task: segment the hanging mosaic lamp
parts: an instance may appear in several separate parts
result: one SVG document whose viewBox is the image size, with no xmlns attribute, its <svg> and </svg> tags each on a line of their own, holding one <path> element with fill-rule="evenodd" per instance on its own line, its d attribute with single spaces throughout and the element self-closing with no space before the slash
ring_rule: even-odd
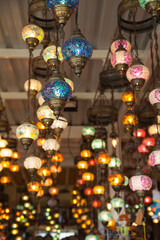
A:
<svg viewBox="0 0 160 240">
<path fill-rule="evenodd" d="M 24 162 L 24 166 L 30 173 L 31 174 L 33 175 L 35 172 L 36 171 L 41 168 L 42 164 L 42 162 L 40 158 L 35 156 L 29 156 L 31 157 L 27 157 Z"/>
<path fill-rule="evenodd" d="M 44 34 L 43 29 L 34 24 L 29 24 L 25 26 L 22 31 L 22 37 L 23 39 L 26 43 L 30 50 L 34 50 L 35 47 L 38 46 L 39 43 L 41 43 L 44 37 Z"/>
<path fill-rule="evenodd" d="M 58 153 L 54 153 L 56 154 L 52 157 L 51 161 L 56 164 L 58 164 L 62 163 L 64 159 L 63 154 L 56 152 Z"/>
<path fill-rule="evenodd" d="M 100 139 L 94 139 L 91 144 L 92 149 L 95 150 L 100 150 L 105 148 L 106 146 L 106 144 L 104 140 Z"/>
<path fill-rule="evenodd" d="M 59 139 L 63 131 L 67 128 L 68 124 L 67 119 L 63 117 L 60 116 L 57 121 L 57 119 L 54 120 L 54 121 L 52 125 L 51 124 L 51 129 L 53 129 L 53 134 L 55 134 Z"/>
<path fill-rule="evenodd" d="M 144 154 L 149 153 L 149 151 L 146 146 L 147 145 L 141 144 L 138 146 L 138 152 Z"/>
<path fill-rule="evenodd" d="M 144 138 L 142 142 L 142 144 L 146 145 L 146 146 L 148 150 L 152 150 L 155 145 L 156 144 L 155 139 L 154 137 L 146 137 L 148 138 Z"/>
<path fill-rule="evenodd" d="M 47 102 L 48 106 L 50 107 L 57 119 L 60 115 L 61 112 L 65 106 L 68 100 L 69 101 L 70 99 L 72 94 L 72 90 L 70 86 L 65 82 L 63 77 L 57 72 L 53 72 L 52 76 L 48 82 L 44 84 L 41 91 L 43 99 Z"/>
<path fill-rule="evenodd" d="M 121 160 L 115 156 L 111 156 L 111 160 L 109 164 L 108 165 L 109 168 L 114 169 L 116 167 L 118 167 L 118 169 L 121 165 Z"/>
<path fill-rule="evenodd" d="M 8 144 L 7 140 L 3 139 L 0 137 L 0 149 L 3 148 L 5 148 Z"/>
<path fill-rule="evenodd" d="M 105 191 L 105 189 L 103 185 L 97 185 L 93 187 L 93 194 L 98 195 L 104 195 Z"/>
<path fill-rule="evenodd" d="M 86 172 L 82 174 L 82 180 L 86 182 L 92 182 L 94 179 L 94 174 L 90 172 Z"/>
<path fill-rule="evenodd" d="M 153 104 L 153 106 L 156 110 L 159 116 L 160 114 L 160 88 L 159 88 L 152 90 L 149 94 L 149 100 L 151 104 L 152 106 Z"/>
<path fill-rule="evenodd" d="M 132 132 L 135 125 L 138 124 L 138 118 L 131 110 L 127 110 L 129 111 L 123 116 L 122 120 L 124 127 L 125 125 L 126 130 L 130 132 L 130 133 Z"/>
<path fill-rule="evenodd" d="M 157 138 L 159 133 L 160 136 L 160 125 L 158 124 L 159 125 L 154 124 L 152 125 L 148 128 L 148 131 L 149 135 L 154 136 L 152 137 Z"/>
<path fill-rule="evenodd" d="M 102 224 L 106 226 L 108 223 L 112 218 L 112 216 L 110 212 L 108 211 L 106 210 L 108 209 L 103 209 L 103 210 L 99 212 L 98 217 L 98 218 L 102 223 Z"/>
<path fill-rule="evenodd" d="M 76 28 L 73 33 L 73 34 L 69 40 L 65 41 L 63 45 L 62 46 L 62 53 L 64 58 L 69 64 L 77 76 L 78 77 L 80 77 L 82 70 L 85 66 L 89 59 L 91 58 L 93 50 L 92 47 L 91 43 L 85 39 L 80 30 L 81 29 Z"/>
<path fill-rule="evenodd" d="M 43 105 L 42 106 L 38 108 L 37 112 L 37 116 L 38 118 L 42 123 L 45 127 L 45 128 L 49 128 L 52 124 L 55 119 L 55 116 L 53 115 L 53 111 L 50 109 L 48 105 L 45 104 Z"/>
<path fill-rule="evenodd" d="M 141 88 L 142 88 L 144 84 L 149 78 L 150 74 L 149 69 L 145 66 L 143 64 L 140 60 L 141 59 L 136 58 L 133 62 L 133 63 L 128 69 L 126 73 L 126 76 L 128 80 L 132 85 L 135 92 L 139 92 Z"/>
<path fill-rule="evenodd" d="M 131 110 L 134 104 L 134 96 L 133 91 L 126 91 L 122 96 L 122 100 L 126 105 L 129 111 L 130 110 Z"/>
<path fill-rule="evenodd" d="M 79 0 L 47 0 L 47 4 L 48 8 L 52 10 L 53 14 L 59 22 L 60 26 L 64 26 L 73 13 L 78 7 L 79 3 Z"/>
<path fill-rule="evenodd" d="M 16 163 L 12 164 L 10 167 L 10 171 L 16 173 L 14 172 L 19 172 L 20 168 L 18 164 Z"/>
<path fill-rule="evenodd" d="M 108 177 L 108 181 L 110 185 L 111 187 L 112 185 L 113 190 L 117 192 L 119 192 L 122 188 L 124 181 L 124 176 L 117 170 L 118 171 L 114 171 L 114 173 Z"/>
<path fill-rule="evenodd" d="M 114 54 L 118 49 L 120 45 L 121 44 L 126 51 L 129 52 L 131 51 L 131 46 L 130 42 L 125 39 L 122 35 L 123 34 L 119 34 L 119 35 L 112 43 L 110 47 L 111 53 Z"/>
<path fill-rule="evenodd" d="M 59 150 L 60 146 L 59 142 L 55 139 L 50 138 L 46 140 L 45 141 L 42 147 L 47 153 L 50 158 L 54 156 L 52 155 L 56 154 L 54 153 Z"/>
<path fill-rule="evenodd" d="M 53 72 L 57 67 L 57 53 L 58 55 L 58 63 L 59 65 L 62 60 L 63 60 L 62 51 L 61 53 L 61 48 L 60 46 L 56 46 L 56 43 L 55 42 L 51 42 L 43 51 L 43 57 L 45 61 L 45 63 L 46 61 L 48 65 Z M 57 47 L 57 51 L 56 49 Z"/>
<path fill-rule="evenodd" d="M 42 85 L 40 81 L 36 79 L 31 78 L 30 81 L 30 88 L 29 87 L 29 80 L 26 80 L 24 86 L 25 91 L 28 92 L 29 91 L 30 96 L 33 98 L 36 97 L 37 93 L 41 91 Z M 29 90 L 30 89 L 30 92 Z"/>
<path fill-rule="evenodd" d="M 83 171 L 87 170 L 89 166 L 88 167 L 88 162 L 86 161 L 80 160 L 77 164 L 77 168 L 80 170 L 85 170 Z"/>
<path fill-rule="evenodd" d="M 85 240 L 100 240 L 100 238 L 98 237 L 99 236 L 91 232 L 90 234 L 85 237 Z"/>
<path fill-rule="evenodd" d="M 155 167 L 160 173 L 160 146 L 157 144 L 152 152 L 150 153 L 149 157 L 149 161 L 151 166 L 155 166 Z"/>
<path fill-rule="evenodd" d="M 121 76 L 124 76 L 129 66 L 131 65 L 132 61 L 132 57 L 131 53 L 127 52 L 127 50 L 123 48 L 122 44 L 120 43 L 119 47 L 118 48 L 114 54 L 113 54 L 111 58 L 111 62 L 112 66 L 117 70 L 115 71 L 118 71 Z"/>
<path fill-rule="evenodd" d="M 82 130 L 82 135 L 87 141 L 91 141 L 95 134 L 95 128 L 90 126 L 85 126 Z"/>
<path fill-rule="evenodd" d="M 29 183 L 28 182 L 27 186 L 28 192 L 32 195 L 30 196 L 34 196 L 32 197 L 36 196 L 40 188 L 40 183 L 35 181 L 33 181 Z"/>
<path fill-rule="evenodd" d="M 146 133 L 144 129 L 140 128 L 139 128 L 135 131 L 134 129 L 133 134 L 133 136 L 138 138 L 141 139 L 145 138 L 146 137 Z"/>
<path fill-rule="evenodd" d="M 152 17 L 157 17 L 159 15 L 160 9 L 160 0 L 139 0 L 139 2 L 140 6 L 144 9 L 149 13 L 150 13 Z"/>
<path fill-rule="evenodd" d="M 112 207 L 119 213 L 121 210 L 123 206 L 124 208 L 124 200 L 116 193 L 114 197 L 115 198 L 112 198 L 111 202 L 110 202 Z"/>
<path fill-rule="evenodd" d="M 107 152 L 100 152 L 97 157 L 97 159 L 96 163 L 101 166 L 104 165 L 104 166 L 108 165 L 111 161 L 111 158 Z"/>
<path fill-rule="evenodd" d="M 39 132 L 38 128 L 30 122 L 25 122 L 25 123 L 19 126 L 16 130 L 16 135 L 19 140 L 20 138 L 21 143 L 23 146 L 24 150 L 28 150 L 28 148 L 32 143 L 32 142 L 38 138 Z"/>
</svg>

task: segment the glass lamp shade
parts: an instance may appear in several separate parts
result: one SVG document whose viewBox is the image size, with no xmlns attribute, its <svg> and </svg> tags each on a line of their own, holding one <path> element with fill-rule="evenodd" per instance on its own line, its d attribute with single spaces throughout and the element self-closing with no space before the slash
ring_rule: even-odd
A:
<svg viewBox="0 0 160 240">
<path fill-rule="evenodd" d="M 118 169 L 121 165 L 121 160 L 119 158 L 115 157 L 111 157 L 111 160 L 109 164 L 108 165 L 109 168 L 113 168 L 118 167 Z"/>
<path fill-rule="evenodd" d="M 45 61 L 46 63 L 47 61 L 52 59 L 57 60 L 56 45 L 57 44 L 52 44 L 54 43 L 50 44 L 49 45 L 49 46 L 44 49 L 43 52 L 43 57 Z M 58 54 L 58 58 L 61 62 L 63 60 L 62 51 L 61 53 L 61 48 L 59 45 L 57 49 Z"/>
<path fill-rule="evenodd" d="M 122 120 L 123 125 L 125 126 L 127 130 L 132 130 L 133 126 L 137 125 L 138 123 L 138 118 L 133 112 L 129 110 L 123 117 Z"/>
<path fill-rule="evenodd" d="M 152 152 L 151 152 L 149 156 L 149 161 L 151 165 L 151 166 L 155 166 L 160 164 L 160 150 L 156 150 Z"/>
<path fill-rule="evenodd" d="M 49 168 L 47 167 L 42 167 L 40 168 L 39 168 L 37 172 L 38 174 L 39 175 L 43 177 L 49 177 L 51 174 L 51 172 Z"/>
<path fill-rule="evenodd" d="M 27 157 L 24 162 L 24 167 L 27 169 L 40 169 L 42 165 L 42 162 L 40 158 L 35 156 L 30 156 L 32 157 Z"/>
<path fill-rule="evenodd" d="M 160 0 L 139 0 L 139 2 L 140 6 L 144 9 L 149 13 L 150 13 L 152 17 L 157 17 L 159 13 L 160 9 Z"/>
<path fill-rule="evenodd" d="M 86 161 L 79 161 L 77 165 L 77 168 L 80 170 L 87 170 L 88 168 L 88 162 Z"/>
<path fill-rule="evenodd" d="M 89 196 L 93 194 L 93 192 L 92 188 L 85 188 L 84 193 L 86 196 Z"/>
<path fill-rule="evenodd" d="M 155 138 L 153 137 L 148 137 L 143 139 L 142 144 L 146 145 L 146 147 L 154 147 L 155 145 Z"/>
<path fill-rule="evenodd" d="M 125 92 L 122 96 L 122 100 L 124 103 L 129 102 L 134 102 L 134 95 L 132 91 L 129 91 Z"/>
<path fill-rule="evenodd" d="M 66 5 L 70 7 L 74 10 L 76 10 L 78 6 L 79 2 L 79 0 L 47 0 L 47 4 L 48 8 L 52 9 L 54 6 L 61 4 Z"/>
<path fill-rule="evenodd" d="M 139 153 L 148 153 L 149 151 L 146 146 L 147 145 L 141 144 L 138 146 L 138 149 Z"/>
<path fill-rule="evenodd" d="M 39 198 L 43 196 L 44 196 L 44 190 L 41 188 L 40 188 L 37 194 L 37 198 L 38 196 Z"/>
<path fill-rule="evenodd" d="M 10 167 L 10 171 L 13 172 L 19 172 L 20 167 L 19 166 L 19 165 L 15 163 L 16 164 L 12 164 Z"/>
<path fill-rule="evenodd" d="M 124 182 L 123 186 L 127 186 L 129 183 L 129 178 L 126 176 L 124 176 Z"/>
<path fill-rule="evenodd" d="M 94 174 L 89 172 L 86 172 L 82 174 L 82 180 L 86 182 L 90 182 L 94 180 Z"/>
<path fill-rule="evenodd" d="M 95 195 L 103 195 L 105 191 L 105 189 L 103 185 L 96 185 L 95 187 L 94 185 L 93 192 Z"/>
<path fill-rule="evenodd" d="M 1 163 L 0 164 L 0 173 L 3 169 L 3 167 Z"/>
<path fill-rule="evenodd" d="M 124 181 L 124 179 L 123 175 L 119 173 L 114 173 L 116 174 L 111 175 L 108 177 L 108 181 L 111 186 L 115 186 L 122 185 Z"/>
<path fill-rule="evenodd" d="M 106 143 L 101 139 L 96 139 L 92 141 L 91 146 L 93 150 L 98 150 L 102 149 L 106 147 Z"/>
<path fill-rule="evenodd" d="M 96 199 L 92 201 L 92 207 L 96 208 L 100 208 L 101 206 L 101 201 Z"/>
<path fill-rule="evenodd" d="M 159 88 L 152 90 L 149 94 L 149 100 L 152 106 L 153 105 L 160 103 L 160 88 Z"/>
<path fill-rule="evenodd" d="M 35 93 L 35 95 L 39 92 L 41 91 L 42 85 L 40 81 L 36 79 L 30 79 L 30 92 L 33 93 L 31 92 Z M 29 80 L 27 80 L 26 82 L 25 80 L 24 88 L 27 93 L 29 89 Z"/>
<path fill-rule="evenodd" d="M 39 132 L 38 128 L 34 125 L 30 123 L 25 123 L 21 125 L 17 128 L 16 133 L 18 139 L 27 138 L 31 138 L 29 139 L 36 140 L 38 138 Z"/>
<path fill-rule="evenodd" d="M 52 129 L 60 128 L 61 129 L 66 129 L 68 125 L 67 119 L 63 117 L 60 116 L 58 119 L 58 121 L 56 118 L 51 126 Z"/>
<path fill-rule="evenodd" d="M 55 187 L 51 187 L 49 190 L 50 195 L 58 195 L 59 191 L 59 188 Z"/>
<path fill-rule="evenodd" d="M 157 136 L 155 135 L 160 134 L 160 125 L 153 124 L 155 125 L 151 125 L 148 129 L 148 131 L 149 135 L 153 136 Z"/>
<path fill-rule="evenodd" d="M 83 149 L 80 154 L 82 158 L 90 158 L 92 156 L 92 152 L 91 151 L 87 149 Z"/>
<path fill-rule="evenodd" d="M 37 122 L 36 125 L 39 130 L 45 130 L 46 128 L 41 122 Z"/>
<path fill-rule="evenodd" d="M 131 51 L 131 46 L 130 42 L 125 39 L 118 39 L 114 41 L 113 41 L 110 48 L 111 49 L 111 53 L 114 54 L 118 49 L 120 45 L 121 44 L 126 51 L 129 52 Z"/>
<path fill-rule="evenodd" d="M 37 116 L 40 121 L 42 121 L 42 124 L 47 126 L 44 127 L 51 126 L 53 122 L 53 121 L 55 118 L 54 114 L 53 116 L 53 111 L 47 106 L 49 105 L 42 105 L 42 106 L 38 108 L 37 112 Z M 48 122 L 47 122 L 44 120 L 48 119 Z"/>
<path fill-rule="evenodd" d="M 60 166 L 52 165 L 50 168 L 51 173 L 56 174 L 61 172 L 62 171 L 62 167 Z"/>
<path fill-rule="evenodd" d="M 115 198 L 112 198 L 111 202 L 110 202 L 113 208 L 122 208 L 123 207 L 125 202 L 124 201 L 122 198 L 118 197 L 113 197 Z"/>
<path fill-rule="evenodd" d="M 40 42 L 43 40 L 44 36 L 44 34 L 43 29 L 34 24 L 29 24 L 25 26 L 22 31 L 22 37 L 25 42 L 27 39 L 28 38 L 35 38 Z"/>
<path fill-rule="evenodd" d="M 70 58 L 75 57 L 83 57 L 87 59 L 90 59 L 92 55 L 93 49 L 91 43 L 84 38 L 85 37 L 75 36 L 73 35 L 69 40 L 65 41 L 63 45 L 62 46 L 62 53 L 65 60 L 68 61 Z"/>
<path fill-rule="evenodd" d="M 9 161 L 4 160 L 0 162 L 2 163 L 1 164 L 4 169 L 7 168 L 5 169 L 10 168 L 11 164 L 11 162 Z"/>
<path fill-rule="evenodd" d="M 131 65 L 132 61 L 132 55 L 128 52 L 124 50 L 118 50 L 112 55 L 111 59 L 111 63 L 114 68 L 116 68 L 116 66 L 121 65 L 125 65 L 127 67 Z M 123 68 L 122 70 L 124 70 Z"/>
<path fill-rule="evenodd" d="M 100 153 L 97 158 L 97 164 L 109 165 L 108 164 L 110 163 L 111 159 L 111 158 L 108 153 Z"/>
<path fill-rule="evenodd" d="M 74 85 L 73 81 L 68 78 L 64 76 L 64 79 L 66 83 L 68 83 L 72 90 L 73 93 L 74 90 Z"/>
<path fill-rule="evenodd" d="M 59 163 L 63 162 L 64 159 L 63 154 L 59 153 L 54 153 L 56 154 L 52 157 L 51 161 L 54 163 Z"/>
<path fill-rule="evenodd" d="M 134 64 L 130 67 L 129 67 L 126 73 L 126 78 L 127 76 L 128 81 L 132 83 L 133 80 L 136 79 L 141 79 L 145 81 L 145 82 L 149 79 L 150 73 L 148 68 L 142 64 Z"/>
<path fill-rule="evenodd" d="M 0 157 L 3 158 L 11 158 L 12 156 L 13 151 L 9 148 L 4 148 L 0 150 Z"/>
<path fill-rule="evenodd" d="M 65 82 L 62 77 L 62 80 L 58 79 L 57 80 L 53 79 L 50 80 L 44 84 L 41 91 L 43 99 L 46 101 L 48 101 L 55 98 L 56 99 L 62 99 L 66 101 L 69 101 L 71 97 L 72 93 L 72 90 L 68 83 Z"/>
<path fill-rule="evenodd" d="M 146 133 L 144 129 L 137 129 L 137 131 L 134 130 L 133 132 L 133 136 L 139 138 L 145 138 L 146 137 Z"/>
<path fill-rule="evenodd" d="M 47 178 L 44 183 L 44 186 L 47 187 L 51 187 L 53 185 L 53 181 L 52 178 Z"/>
<path fill-rule="evenodd" d="M 35 181 L 33 181 L 27 184 L 27 186 L 28 192 L 33 193 L 38 193 L 38 192 L 40 188 L 40 183 Z"/>
<path fill-rule="evenodd" d="M 106 210 L 101 210 L 103 211 L 100 211 L 98 215 L 98 219 L 102 222 L 107 222 L 112 219 L 112 216 L 110 212 Z"/>
<path fill-rule="evenodd" d="M 51 150 L 58 151 L 60 147 L 60 145 L 58 141 L 54 139 L 48 138 L 50 139 L 47 139 L 44 143 L 42 148 L 46 151 Z"/>
<path fill-rule="evenodd" d="M 138 175 L 136 176 L 132 176 L 129 181 L 129 185 L 132 191 L 149 191 L 151 189 L 152 185 L 152 181 L 148 176 L 144 175 Z"/>
<path fill-rule="evenodd" d="M 0 149 L 3 148 L 5 148 L 8 144 L 7 140 L 3 139 L 0 137 Z"/>
<path fill-rule="evenodd" d="M 98 240 L 101 239 L 97 236 L 99 235 L 94 234 L 90 234 L 86 236 L 85 239 L 86 240 Z"/>
<path fill-rule="evenodd" d="M 20 153 L 16 151 L 15 151 L 13 152 L 12 153 L 12 159 L 16 160 L 20 158 Z"/>
<path fill-rule="evenodd" d="M 46 139 L 47 138 L 39 138 L 37 141 L 37 145 L 38 147 L 42 147 Z"/>
<path fill-rule="evenodd" d="M 0 179 L 0 183 L 3 184 L 7 184 L 11 182 L 11 180 L 9 176 L 2 176 Z"/>
<path fill-rule="evenodd" d="M 87 135 L 91 136 L 94 136 L 95 134 L 95 128 L 90 126 L 87 126 L 83 128 L 82 131 L 82 135 L 85 136 L 89 136 Z"/>
<path fill-rule="evenodd" d="M 41 93 L 37 94 L 39 95 L 38 98 L 38 102 L 40 106 L 43 105 L 43 104 L 45 101 L 43 98 Z"/>
<path fill-rule="evenodd" d="M 144 199 L 144 203 L 147 204 L 151 204 L 152 200 L 153 199 L 149 196 L 146 196 Z"/>
<path fill-rule="evenodd" d="M 94 159 L 90 159 L 88 163 L 90 164 L 88 165 L 92 167 L 96 165 L 96 161 Z"/>
</svg>

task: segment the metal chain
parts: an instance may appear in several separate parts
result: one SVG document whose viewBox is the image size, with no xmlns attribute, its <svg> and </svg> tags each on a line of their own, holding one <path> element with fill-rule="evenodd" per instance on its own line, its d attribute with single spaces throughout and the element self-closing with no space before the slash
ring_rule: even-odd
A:
<svg viewBox="0 0 160 240">
<path fill-rule="evenodd" d="M 31 81 L 32 67 L 32 59 L 33 53 L 32 55 L 33 50 L 31 49 L 29 49 L 29 73 L 28 88 L 28 99 L 27 114 L 27 120 L 30 120 L 30 89 Z"/>
<path fill-rule="evenodd" d="M 148 35 L 150 39 L 150 48 L 151 62 L 152 76 L 152 81 L 154 78 L 154 62 L 153 47 L 153 42 L 152 31 L 150 31 L 149 30 Z M 154 80 L 154 88 L 156 83 Z"/>
<path fill-rule="evenodd" d="M 158 85 L 160 88 L 160 77 L 159 74 L 160 76 L 159 71 L 159 64 L 160 66 L 159 59 L 160 61 L 159 57 L 158 48 L 159 50 L 158 40 L 157 29 L 157 25 L 156 20 L 154 20 L 154 24 L 153 25 L 154 31 L 155 45 L 155 49 L 157 64 L 157 71 Z"/>
</svg>

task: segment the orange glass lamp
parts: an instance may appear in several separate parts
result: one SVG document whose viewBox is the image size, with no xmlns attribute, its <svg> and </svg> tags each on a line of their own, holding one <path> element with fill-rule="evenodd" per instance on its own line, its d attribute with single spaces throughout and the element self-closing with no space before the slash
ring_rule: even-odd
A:
<svg viewBox="0 0 160 240">
<path fill-rule="evenodd" d="M 42 167 L 37 171 L 37 172 L 39 176 L 44 177 L 48 177 L 52 174 L 51 173 L 50 169 L 46 166 Z"/>
<path fill-rule="evenodd" d="M 83 149 L 80 154 L 82 158 L 90 158 L 92 156 L 92 152 L 88 149 Z"/>
<path fill-rule="evenodd" d="M 127 131 L 131 132 L 133 131 L 133 127 L 137 124 L 138 124 L 138 117 L 130 110 L 123 116 L 122 121 L 122 122 L 125 127 Z"/>
<path fill-rule="evenodd" d="M 44 194 L 44 190 L 41 188 L 40 188 L 37 194 L 37 198 L 38 196 L 39 198 L 43 196 Z"/>
<path fill-rule="evenodd" d="M 100 208 L 101 206 L 101 201 L 96 199 L 92 201 L 92 207 L 96 208 Z"/>
<path fill-rule="evenodd" d="M 1 163 L 1 164 L 4 170 L 5 168 L 8 169 L 9 169 L 11 165 L 11 162 L 7 160 L 3 160 Z"/>
<path fill-rule="evenodd" d="M 0 179 L 1 184 L 7 184 L 11 182 L 11 180 L 9 176 L 2 176 Z"/>
<path fill-rule="evenodd" d="M 32 194 L 33 195 L 37 195 L 38 192 L 40 188 L 40 183 L 35 181 L 33 181 L 27 184 L 27 186 L 28 192 Z"/>
<path fill-rule="evenodd" d="M 114 191 L 120 191 L 122 186 L 123 186 L 124 180 L 124 176 L 120 173 L 114 173 L 114 174 L 109 176 L 108 179 L 109 184 L 113 187 Z"/>
<path fill-rule="evenodd" d="M 90 172 L 86 172 L 82 174 L 82 180 L 86 182 L 90 182 L 94 180 L 94 174 Z"/>
<path fill-rule="evenodd" d="M 45 188 L 46 187 L 48 187 L 52 186 L 53 182 L 52 178 L 47 178 L 44 183 Z"/>
<path fill-rule="evenodd" d="M 111 159 L 111 158 L 107 152 L 105 153 L 100 153 L 97 158 L 97 164 L 106 165 L 108 165 L 110 163 Z"/>
<path fill-rule="evenodd" d="M 86 161 L 79 161 L 77 164 L 77 168 L 80 170 L 87 170 L 88 168 L 88 162 Z"/>
<path fill-rule="evenodd" d="M 134 95 L 132 91 L 126 91 L 122 96 L 122 100 L 126 105 L 129 111 L 130 110 L 131 110 L 134 104 Z"/>
<path fill-rule="evenodd" d="M 18 160 L 20 157 L 20 153 L 16 151 L 15 150 L 12 154 L 12 157 L 11 158 L 15 160 Z"/>
<path fill-rule="evenodd" d="M 40 121 L 36 123 L 36 125 L 39 131 L 40 136 L 45 136 L 46 130 L 46 128 Z"/>
<path fill-rule="evenodd" d="M 63 154 L 57 152 L 58 153 L 54 153 L 56 154 L 52 157 L 51 161 L 54 163 L 59 164 L 62 162 L 63 162 L 64 159 Z"/>
<path fill-rule="evenodd" d="M 38 139 L 37 140 L 37 145 L 38 147 L 42 147 L 46 139 L 47 138 L 40 138 Z"/>
<path fill-rule="evenodd" d="M 19 166 L 17 163 L 15 163 L 10 166 L 10 171 L 13 172 L 19 172 L 20 167 Z"/>
<path fill-rule="evenodd" d="M 110 219 L 107 225 L 108 229 L 109 228 L 115 227 L 116 223 L 114 219 L 112 217 L 111 221 Z"/>
<path fill-rule="evenodd" d="M 51 173 L 56 174 L 60 173 L 62 171 L 62 167 L 60 166 L 56 166 L 55 164 L 51 166 L 50 169 Z"/>
<path fill-rule="evenodd" d="M 50 195 L 58 195 L 59 191 L 59 188 L 55 187 L 51 187 L 49 190 Z"/>
<path fill-rule="evenodd" d="M 95 187 L 94 185 L 93 192 L 96 196 L 97 195 L 104 195 L 105 189 L 103 185 L 96 185 Z"/>
<path fill-rule="evenodd" d="M 85 188 L 84 193 L 86 196 L 89 196 L 93 194 L 93 192 L 92 188 Z"/>
</svg>

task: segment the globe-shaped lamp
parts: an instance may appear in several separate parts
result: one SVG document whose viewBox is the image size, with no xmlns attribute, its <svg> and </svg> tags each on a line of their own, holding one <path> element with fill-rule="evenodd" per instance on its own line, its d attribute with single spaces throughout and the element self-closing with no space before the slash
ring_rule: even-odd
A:
<svg viewBox="0 0 160 240">
<path fill-rule="evenodd" d="M 130 110 L 123 116 L 122 120 L 123 124 L 125 127 L 127 131 L 132 132 L 133 128 L 137 123 L 138 125 L 138 117 Z"/>
<path fill-rule="evenodd" d="M 116 167 L 118 167 L 118 169 L 121 165 L 121 160 L 115 156 L 112 156 L 111 159 L 110 164 L 109 162 L 108 167 L 112 169 Z"/>
<path fill-rule="evenodd" d="M 149 156 L 149 161 L 151 165 L 151 166 L 155 166 L 158 171 L 160 171 L 160 150 L 159 146 L 156 146 L 154 151 L 151 152 Z"/>
<path fill-rule="evenodd" d="M 126 91 L 122 96 L 122 100 L 126 105 L 128 108 L 128 110 L 131 110 L 134 104 L 134 100 L 135 102 L 134 97 L 133 91 Z"/>
<path fill-rule="evenodd" d="M 124 205 L 124 200 L 116 194 L 114 198 L 112 198 L 111 203 L 112 207 L 118 212 L 120 212 L 122 208 Z"/>
<path fill-rule="evenodd" d="M 88 141 L 91 141 L 93 137 L 95 134 L 95 128 L 90 126 L 85 126 L 82 130 L 82 134 L 84 138 Z"/>
<path fill-rule="evenodd" d="M 82 174 L 82 180 L 86 182 L 90 182 L 94 180 L 94 174 L 90 172 L 86 172 Z"/>
<path fill-rule="evenodd" d="M 160 134 L 160 125 L 152 124 L 154 125 L 151 125 L 148 129 L 149 136 L 150 135 L 154 137 L 158 137 L 158 134 Z"/>
<path fill-rule="evenodd" d="M 110 219 L 111 221 L 112 217 L 112 216 L 110 212 L 106 210 L 101 210 L 103 211 L 100 211 L 98 215 L 98 219 L 105 225 L 107 225 Z"/>
<path fill-rule="evenodd" d="M 146 137 L 146 133 L 144 129 L 139 128 L 135 131 L 134 129 L 133 134 L 133 136 L 141 139 Z"/>
<path fill-rule="evenodd" d="M 153 137 L 146 137 L 148 138 L 144 138 L 142 142 L 142 144 L 146 145 L 146 146 L 148 150 L 152 150 L 155 145 L 156 141 L 155 143 L 155 138 Z"/>
<path fill-rule="evenodd" d="M 152 105 L 153 105 L 156 110 L 159 116 L 160 112 L 160 88 L 159 88 L 152 90 L 149 94 L 149 100 L 151 104 Z"/>
<path fill-rule="evenodd" d="M 95 187 L 94 185 L 93 192 L 95 195 L 103 195 L 105 191 L 105 189 L 103 185 L 96 185 Z"/>
<path fill-rule="evenodd" d="M 160 9 L 160 0 L 139 0 L 139 2 L 140 6 L 144 9 L 149 13 L 150 13 L 152 17 L 157 17 L 159 13 Z"/>
<path fill-rule="evenodd" d="M 125 39 L 122 35 L 119 35 L 116 40 L 113 41 L 110 48 L 111 49 L 111 53 L 113 54 L 117 51 L 120 46 L 120 43 L 124 49 L 128 52 L 132 51 L 131 50 L 131 46 L 130 42 Z"/>
<path fill-rule="evenodd" d="M 24 167 L 32 174 L 34 174 L 36 170 L 40 169 L 42 165 L 42 162 L 40 158 L 35 156 L 29 156 L 31 157 L 27 157 L 24 162 Z"/>
<path fill-rule="evenodd" d="M 36 79 L 32 79 L 31 77 L 30 82 L 30 87 L 29 84 L 29 80 L 25 81 L 24 88 L 27 93 L 29 91 L 30 96 L 34 98 L 37 94 L 37 93 L 41 91 L 42 85 L 40 81 Z"/>
<path fill-rule="evenodd" d="M 43 151 L 46 151 L 50 158 L 51 157 L 55 154 L 55 152 L 59 150 L 60 146 L 59 142 L 55 139 L 50 138 L 46 140 L 45 141 L 42 148 L 45 150 Z"/>
<path fill-rule="evenodd" d="M 51 125 L 51 129 L 53 129 L 53 133 L 59 138 L 62 132 L 67 128 L 68 124 L 68 123 L 66 118 L 60 116 L 58 119 L 54 120 L 53 124 Z"/>
<path fill-rule="evenodd" d="M 37 112 L 37 116 L 38 118 L 46 128 L 49 128 L 52 124 L 55 118 L 54 114 L 53 116 L 53 111 L 47 106 L 49 105 L 42 105 L 42 106 L 38 108 Z"/>
<path fill-rule="evenodd" d="M 94 139 L 91 144 L 91 146 L 93 150 L 97 150 L 104 149 L 106 146 L 106 144 L 104 140 L 100 139 Z"/>
</svg>

